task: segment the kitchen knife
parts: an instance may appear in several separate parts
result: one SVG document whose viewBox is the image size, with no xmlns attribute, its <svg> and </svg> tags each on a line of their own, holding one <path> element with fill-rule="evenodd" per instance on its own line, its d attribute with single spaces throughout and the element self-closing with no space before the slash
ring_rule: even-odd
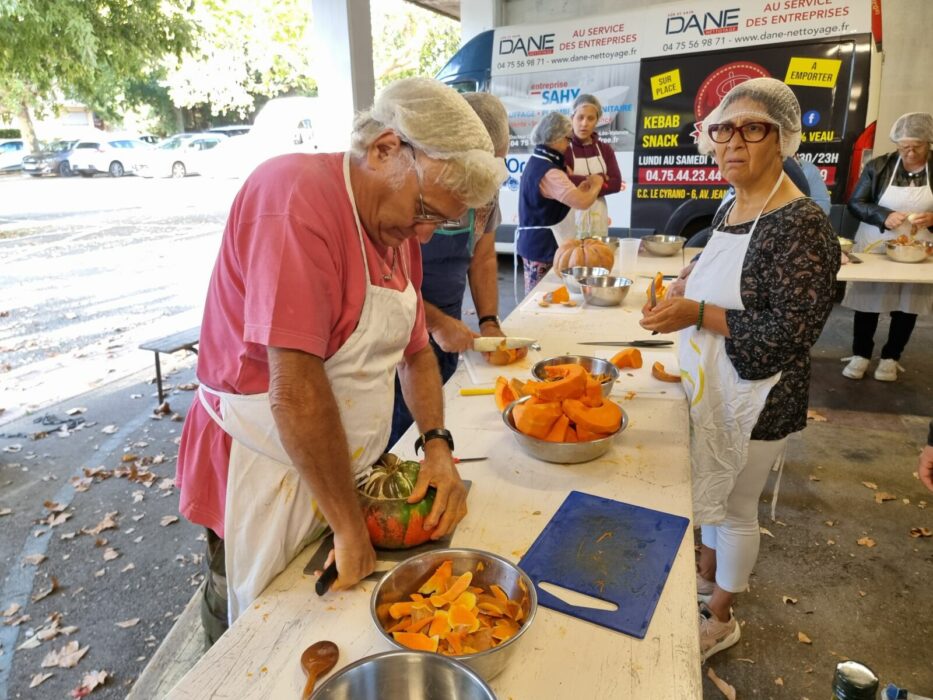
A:
<svg viewBox="0 0 933 700">
<path fill-rule="evenodd" d="M 667 347 L 673 345 L 674 341 L 671 340 L 651 339 L 645 340 L 623 341 L 602 341 L 580 342 L 579 345 L 609 346 L 646 347 Z"/>
<path fill-rule="evenodd" d="M 523 348 L 535 345 L 538 342 L 534 339 L 517 337 L 478 337 L 473 340 L 473 350 L 479 352 L 492 352 L 503 349 L 514 349 Z"/>
<path fill-rule="evenodd" d="M 851 263 L 860 264 L 863 262 L 862 260 L 851 253 L 845 253 L 846 256 Z"/>
</svg>

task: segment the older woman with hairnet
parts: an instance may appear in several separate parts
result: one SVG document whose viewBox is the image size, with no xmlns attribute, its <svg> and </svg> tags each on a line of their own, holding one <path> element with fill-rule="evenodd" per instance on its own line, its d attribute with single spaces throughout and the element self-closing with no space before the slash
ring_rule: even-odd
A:
<svg viewBox="0 0 933 700">
<path fill-rule="evenodd" d="M 806 427 L 810 369 L 809 352 L 829 316 L 841 249 L 825 213 L 793 185 L 782 169 L 782 159 L 795 153 L 801 138 L 800 107 L 792 91 L 779 80 L 759 77 L 735 86 L 702 124 L 700 151 L 713 154 L 725 179 L 736 189 L 735 201 L 714 219 L 713 234 L 687 279 L 684 295 L 664 300 L 653 309 L 646 306 L 641 326 L 664 333 L 680 331 L 679 363 L 690 407 L 694 521 L 703 527 L 697 578 L 701 653 L 704 659 L 738 642 L 741 629 L 730 611 L 738 593 L 745 591 L 759 551 L 758 501 L 772 466 L 782 462 L 788 436 Z"/>
<path fill-rule="evenodd" d="M 870 249 L 885 254 L 883 241 L 905 236 L 910 239 L 933 240 L 929 229 L 933 226 L 933 183 L 930 178 L 933 135 L 933 116 L 926 113 L 906 113 L 895 121 L 889 136 L 897 146 L 897 151 L 874 159 L 866 165 L 849 201 L 848 208 L 861 222 L 856 232 L 854 252 Z M 849 282 L 842 305 L 854 310 L 852 356 L 842 359 L 849 362 L 843 370 L 844 377 L 860 380 L 868 369 L 874 346 L 874 336 L 881 312 L 890 312 L 890 323 L 886 345 L 882 347 L 874 378 L 880 381 L 896 381 L 898 371 L 904 371 L 898 362 L 912 334 L 918 314 L 933 313 L 933 285 L 914 284 Z"/>
<path fill-rule="evenodd" d="M 438 228 L 431 240 L 421 246 L 423 275 L 421 290 L 430 342 L 438 361 L 442 379 L 445 384 L 456 370 L 460 352 L 470 349 L 477 334 L 460 319 L 467 279 L 477 315 L 479 335 L 503 338 L 498 315 L 498 268 L 495 249 L 495 232 L 501 220 L 497 196 L 482 208 L 470 208 L 461 220 L 448 222 Z M 509 145 L 509 125 L 507 112 L 500 99 L 488 93 L 473 92 L 463 95 L 488 130 L 496 158 L 505 158 Z M 396 379 L 395 401 L 389 446 L 393 445 L 412 423 L 412 417 L 403 399 L 400 382 Z"/>
<path fill-rule="evenodd" d="M 576 232 L 581 235 L 608 236 L 609 218 L 605 196 L 619 192 L 625 188 L 615 154 L 611 146 L 600 141 L 596 127 L 604 112 L 598 98 L 590 94 L 580 94 L 574 101 L 571 109 L 572 137 L 564 156 L 570 180 L 576 185 L 580 185 L 592 175 L 597 174 L 604 176 L 599 197 L 588 209 L 571 211 L 568 215 L 574 217 Z"/>
<path fill-rule="evenodd" d="M 588 175 L 579 185 L 575 185 L 567 175 L 564 154 L 569 144 L 572 127 L 570 120 L 558 112 L 549 112 L 532 130 L 530 137 L 534 150 L 522 173 L 519 200 L 519 223 L 516 246 L 517 254 L 523 259 L 524 287 L 527 295 L 550 269 L 559 242 L 575 237 L 575 222 L 566 220 L 571 209 L 588 209 L 599 196 L 604 180 L 603 174 Z"/>
<path fill-rule="evenodd" d="M 406 399 L 422 433 L 415 450 L 424 450 L 424 460 L 411 501 L 419 501 L 433 485 L 437 496 L 425 523 L 435 539 L 447 534 L 466 513 L 466 490 L 452 461 L 453 438 L 444 427 L 443 399 L 436 359 L 428 343 L 421 297 L 421 242 L 426 242 L 440 223 L 461 217 L 468 208 L 487 204 L 507 175 L 482 122 L 459 94 L 437 81 L 418 78 L 392 83 L 354 120 L 350 153 L 284 155 L 265 162 L 249 176 L 233 202 L 208 290 L 201 332 L 198 371 L 200 387 L 183 429 L 177 469 L 181 514 L 208 529 L 209 575 L 201 611 L 210 642 L 216 639 L 306 545 L 333 529 L 336 589 L 351 587 L 373 570 L 376 557 L 358 504 L 357 487 L 384 449 L 390 430 L 394 378 L 397 366 Z"/>
</svg>

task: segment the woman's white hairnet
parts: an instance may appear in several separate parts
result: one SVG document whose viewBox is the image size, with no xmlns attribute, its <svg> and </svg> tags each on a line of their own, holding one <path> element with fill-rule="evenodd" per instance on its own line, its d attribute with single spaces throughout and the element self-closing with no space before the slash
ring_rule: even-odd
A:
<svg viewBox="0 0 933 700">
<path fill-rule="evenodd" d="M 462 94 L 464 98 L 480 118 L 487 130 L 493 145 L 495 155 L 504 155 L 508 152 L 510 136 L 507 110 L 499 98 L 489 93 L 481 92 L 470 92 Z"/>
<path fill-rule="evenodd" d="M 492 199 L 507 176 L 504 163 L 493 156 L 493 145 L 486 127 L 464 98 L 453 89 L 436 80 L 427 78 L 408 78 L 391 83 L 377 95 L 371 108 L 356 115 L 351 136 L 351 152 L 360 157 L 384 130 L 392 130 L 403 140 L 433 159 L 445 162 L 437 182 L 468 206 L 483 206 Z"/>
<path fill-rule="evenodd" d="M 545 115 L 533 128 L 530 135 L 530 140 L 533 145 L 541 145 L 550 143 L 562 137 L 569 136 L 572 132 L 572 125 L 569 118 L 557 111 L 551 111 Z"/>
<path fill-rule="evenodd" d="M 697 147 L 702 154 L 711 154 L 714 150 L 714 143 L 708 134 L 708 126 L 736 119 L 740 117 L 757 119 L 776 125 L 779 129 L 780 148 L 782 156 L 787 157 L 794 155 L 798 150 L 801 139 L 801 114 L 798 100 L 790 88 L 782 82 L 773 78 L 756 78 L 741 83 L 730 90 L 715 109 L 703 120 Z M 743 106 L 735 107 L 735 103 L 744 99 L 758 103 L 761 109 L 749 109 Z"/>
<path fill-rule="evenodd" d="M 597 120 L 602 117 L 603 111 L 600 101 L 593 94 L 579 94 L 572 104 L 571 115 L 575 114 L 576 110 L 582 105 L 590 105 L 595 107 Z"/>
<path fill-rule="evenodd" d="M 905 113 L 897 119 L 890 130 L 890 139 L 895 143 L 904 139 L 909 139 L 933 143 L 933 115 L 921 112 Z"/>
</svg>

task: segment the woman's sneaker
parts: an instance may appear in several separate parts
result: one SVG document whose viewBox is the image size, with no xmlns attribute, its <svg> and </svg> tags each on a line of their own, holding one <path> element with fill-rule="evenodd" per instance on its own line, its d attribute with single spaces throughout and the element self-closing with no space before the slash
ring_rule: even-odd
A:
<svg viewBox="0 0 933 700">
<path fill-rule="evenodd" d="M 696 575 L 697 597 L 698 602 L 705 603 L 709 603 L 714 591 L 715 586 L 714 582 L 708 581 L 698 573 Z"/>
<path fill-rule="evenodd" d="M 881 359 L 874 373 L 874 378 L 879 381 L 883 381 L 892 382 L 897 380 L 897 375 L 898 371 L 904 372 L 904 368 L 900 366 L 896 360 L 890 359 Z"/>
<path fill-rule="evenodd" d="M 699 608 L 699 637 L 701 656 L 701 661 L 705 663 L 709 657 L 736 644 L 739 640 L 741 635 L 740 628 L 734 616 L 730 613 L 730 618 L 728 622 L 720 622 L 705 604 L 701 604 Z"/>
<path fill-rule="evenodd" d="M 843 361 L 848 361 L 848 363 L 842 372 L 843 376 L 852 379 L 862 379 L 869 366 L 870 359 L 855 355 L 850 357 L 842 358 Z M 877 371 L 876 376 L 877 379 Z"/>
</svg>

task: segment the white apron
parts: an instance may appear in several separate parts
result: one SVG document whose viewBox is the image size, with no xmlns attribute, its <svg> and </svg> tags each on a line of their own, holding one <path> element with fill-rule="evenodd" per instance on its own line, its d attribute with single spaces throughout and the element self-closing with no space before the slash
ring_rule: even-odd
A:
<svg viewBox="0 0 933 700">
<path fill-rule="evenodd" d="M 240 395 L 216 391 L 201 384 L 199 398 L 206 411 L 232 439 L 226 494 L 224 536 L 229 620 L 231 624 L 306 545 L 323 535 L 328 527 L 307 484 L 302 480 L 283 447 L 272 415 L 268 394 Z M 324 364 L 348 441 L 352 472 L 358 480 L 381 455 L 390 434 L 395 371 L 408 343 L 416 316 L 417 296 L 410 281 L 403 292 L 376 286 L 370 282 L 362 230 L 349 180 L 349 160 L 345 156 L 344 171 L 345 185 L 353 207 L 363 258 L 362 272 L 366 277 L 366 293 L 359 324 L 347 340 Z M 215 412 L 204 393 L 220 397 L 220 413 Z"/>
<path fill-rule="evenodd" d="M 875 313 L 895 311 L 916 314 L 933 314 L 933 284 L 908 284 L 873 282 L 849 282 L 846 286 L 846 292 L 841 305 L 858 311 Z M 920 213 L 933 211 L 933 192 L 930 187 L 929 165 L 926 169 L 926 185 L 917 187 L 902 187 L 892 185 L 900 162 L 900 157 L 887 187 L 877 204 L 893 211 Z M 853 252 L 863 252 L 867 246 L 880 240 L 890 240 L 909 232 L 910 224 L 906 223 L 897 229 L 881 232 L 877 226 L 862 221 L 856 232 Z M 922 228 L 915 237 L 921 240 L 933 240 L 928 230 Z M 874 247 L 871 252 L 885 254 L 884 244 Z"/>
<path fill-rule="evenodd" d="M 781 372 L 762 380 L 745 380 L 740 378 L 726 352 L 724 336 L 692 327 L 680 331 L 679 360 L 683 384 L 690 406 L 694 520 L 696 524 L 711 525 L 724 520 L 727 502 L 737 476 L 746 464 L 750 436 L 772 387 L 780 380 Z M 685 297 L 728 309 L 744 309 L 741 297 L 741 275 L 744 258 L 763 209 L 756 218 L 748 234 L 736 235 L 716 229 L 687 280 Z M 783 178 L 782 173 L 764 206 L 772 198 Z"/>
<path fill-rule="evenodd" d="M 609 221 L 608 209 L 604 195 L 600 196 L 587 210 L 571 209 L 564 221 L 560 224 L 561 232 L 572 232 L 571 236 L 582 238 L 593 236 L 608 237 Z M 607 166 L 597 148 L 598 156 L 587 158 L 574 156 L 574 168 L 572 174 L 585 177 L 594 174 L 600 174 L 607 177 Z"/>
</svg>

